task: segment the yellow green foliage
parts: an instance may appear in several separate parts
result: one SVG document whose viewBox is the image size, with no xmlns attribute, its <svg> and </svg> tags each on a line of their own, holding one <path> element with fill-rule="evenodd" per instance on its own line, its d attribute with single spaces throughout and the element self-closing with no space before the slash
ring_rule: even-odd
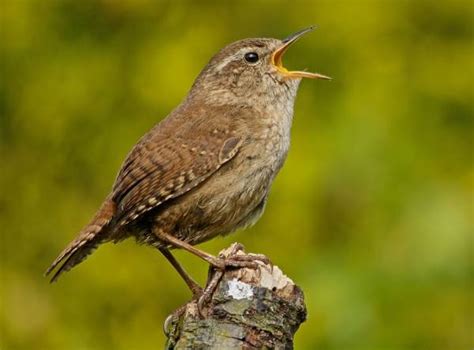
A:
<svg viewBox="0 0 474 350">
<path fill-rule="evenodd" d="M 473 348 L 472 272 L 473 190 L 473 6 L 471 1 L 346 0 L 304 1 L 4 0 L 1 5 L 0 170 L 1 289 L 0 345 L 1 349 L 159 349 L 165 341 L 161 329 L 165 316 L 191 297 L 185 285 L 159 253 L 128 241 L 116 246 L 106 245 L 52 286 L 41 273 L 90 218 L 110 189 L 121 162 L 135 141 L 179 103 L 210 56 L 229 42 L 252 36 L 281 37 L 314 23 L 320 27 L 289 50 L 284 63 L 291 69 L 307 69 L 331 76 L 333 81 L 303 81 L 297 101 L 289 158 L 273 187 L 265 215 L 255 227 L 200 246 L 213 254 L 237 239 L 250 251 L 266 254 L 304 289 L 310 317 L 297 334 L 295 348 L 340 350 L 465 349 Z M 202 283 L 206 277 L 207 265 L 180 251 L 176 255 Z"/>
</svg>

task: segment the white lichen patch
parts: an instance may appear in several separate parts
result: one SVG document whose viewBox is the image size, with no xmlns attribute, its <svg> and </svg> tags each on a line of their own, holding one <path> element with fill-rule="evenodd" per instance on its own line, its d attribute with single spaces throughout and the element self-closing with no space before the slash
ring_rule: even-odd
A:
<svg viewBox="0 0 474 350">
<path fill-rule="evenodd" d="M 253 287 L 250 285 L 246 283 L 240 281 L 236 278 L 233 279 L 227 282 L 228 289 L 227 291 L 227 295 L 232 297 L 234 299 L 238 300 L 245 299 L 249 299 L 253 297 Z"/>
</svg>

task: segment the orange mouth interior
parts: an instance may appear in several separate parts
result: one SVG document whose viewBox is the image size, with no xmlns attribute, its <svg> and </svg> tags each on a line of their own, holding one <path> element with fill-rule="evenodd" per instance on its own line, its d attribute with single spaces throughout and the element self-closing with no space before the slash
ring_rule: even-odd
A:
<svg viewBox="0 0 474 350">
<path fill-rule="evenodd" d="M 303 71 L 290 71 L 283 66 L 282 58 L 284 54 L 293 42 L 294 42 L 299 38 L 297 37 L 287 42 L 282 46 L 273 52 L 271 58 L 271 62 L 281 74 L 291 78 L 303 78 L 318 79 L 331 80 L 331 78 L 327 76 L 318 73 L 314 73 Z"/>
</svg>

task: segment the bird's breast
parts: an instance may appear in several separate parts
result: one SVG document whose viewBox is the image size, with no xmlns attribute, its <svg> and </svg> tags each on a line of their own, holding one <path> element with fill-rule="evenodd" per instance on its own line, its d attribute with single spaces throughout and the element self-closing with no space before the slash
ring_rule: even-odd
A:
<svg viewBox="0 0 474 350">
<path fill-rule="evenodd" d="M 261 121 L 261 131 L 254 141 L 260 149 L 260 157 L 262 158 L 262 162 L 266 162 L 267 164 L 275 173 L 279 171 L 285 161 L 290 145 L 290 134 L 293 116 L 293 104 L 276 104 L 276 105 L 268 105 Z"/>
</svg>

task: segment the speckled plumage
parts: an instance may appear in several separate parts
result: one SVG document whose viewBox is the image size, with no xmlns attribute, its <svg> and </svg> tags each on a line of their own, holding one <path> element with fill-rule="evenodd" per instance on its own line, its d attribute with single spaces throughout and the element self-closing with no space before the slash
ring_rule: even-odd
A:
<svg viewBox="0 0 474 350">
<path fill-rule="evenodd" d="M 123 164 L 110 194 L 94 218 L 52 264 L 47 273 L 63 262 L 54 275 L 53 280 L 80 262 L 101 243 L 109 241 L 117 242 L 129 237 L 135 237 L 138 242 L 152 245 L 159 248 L 171 248 L 170 244 L 159 239 L 161 231 L 193 245 L 254 223 L 262 214 L 271 184 L 283 164 L 288 151 L 294 101 L 301 78 L 290 77 L 282 74 L 272 62 L 272 53 L 283 45 L 284 41 L 273 39 L 245 39 L 227 46 L 214 56 L 198 77 L 184 101 L 161 122 L 144 135 L 131 151 Z M 243 57 L 249 51 L 258 53 L 260 60 L 256 65 L 246 62 Z"/>
</svg>

